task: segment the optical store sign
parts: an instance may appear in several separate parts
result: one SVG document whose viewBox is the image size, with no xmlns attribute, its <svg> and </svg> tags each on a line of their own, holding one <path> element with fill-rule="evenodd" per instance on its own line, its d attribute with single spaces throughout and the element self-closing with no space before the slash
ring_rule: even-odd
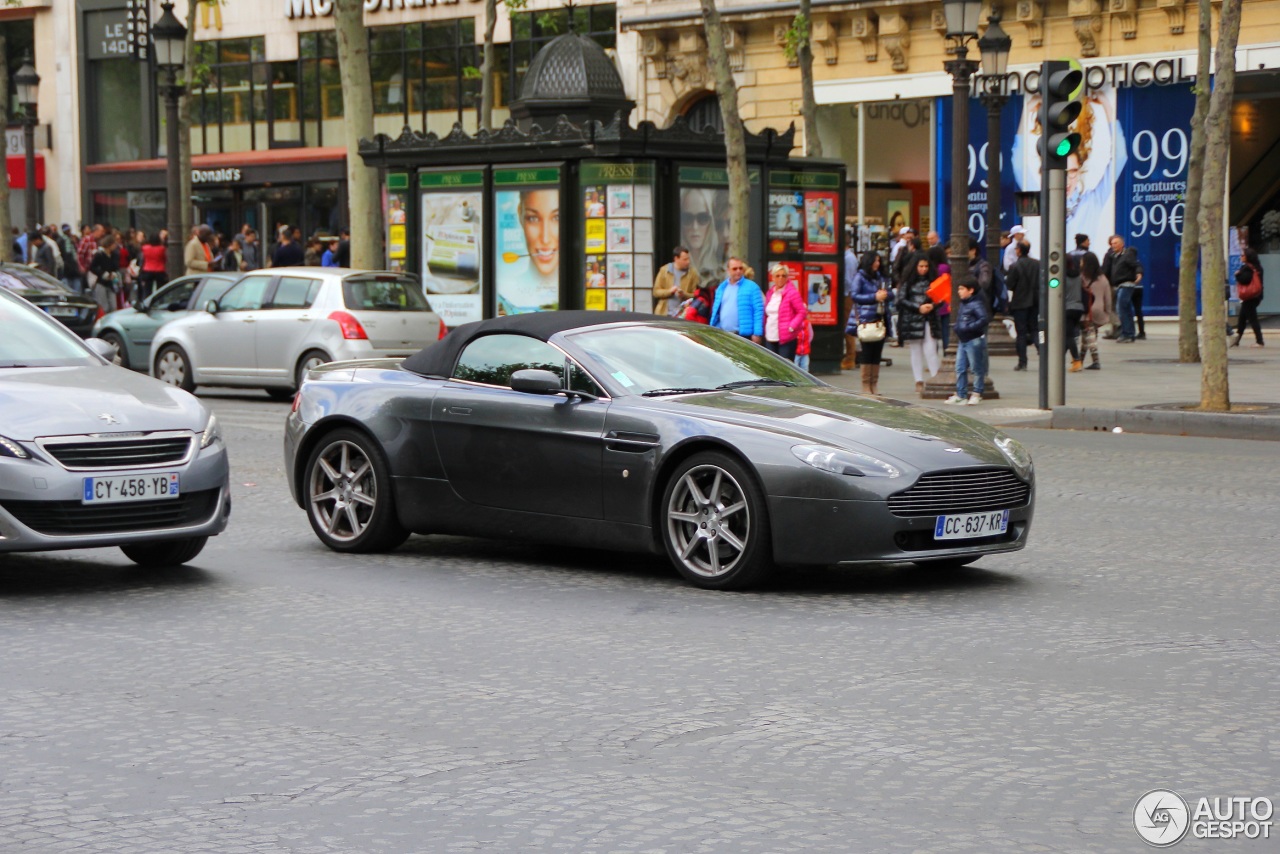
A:
<svg viewBox="0 0 1280 854">
<path fill-rule="evenodd" d="M 460 0 L 364 0 L 363 4 L 365 13 L 433 8 L 439 6 L 459 5 Z M 325 17 L 332 15 L 335 4 L 334 0 L 283 0 L 285 16 L 290 19 Z M 478 0 L 469 0 L 469 2 L 478 2 Z"/>
</svg>

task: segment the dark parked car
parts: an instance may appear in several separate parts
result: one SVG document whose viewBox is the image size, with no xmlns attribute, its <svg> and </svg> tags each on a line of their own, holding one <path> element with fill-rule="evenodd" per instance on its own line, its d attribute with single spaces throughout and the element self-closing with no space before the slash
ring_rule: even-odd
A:
<svg viewBox="0 0 1280 854">
<path fill-rule="evenodd" d="M 0 287 L 21 296 L 44 311 L 84 339 L 90 336 L 95 322 L 102 314 L 97 302 L 90 296 L 76 293 L 58 280 L 37 269 L 25 265 L 9 263 L 0 263 Z"/>
<path fill-rule="evenodd" d="M 778 566 L 909 561 L 954 566 L 1024 548 L 1033 519 L 1034 477 L 1031 457 L 1020 444 L 993 427 L 962 416 L 833 388 L 745 339 L 707 326 L 628 313 L 550 312 L 502 317 L 463 326 L 409 359 L 334 363 L 310 371 L 286 423 L 285 453 L 288 484 L 320 540 L 334 550 L 356 552 L 394 548 L 412 533 L 449 533 L 661 553 L 694 585 L 719 589 L 745 587 Z"/>
</svg>

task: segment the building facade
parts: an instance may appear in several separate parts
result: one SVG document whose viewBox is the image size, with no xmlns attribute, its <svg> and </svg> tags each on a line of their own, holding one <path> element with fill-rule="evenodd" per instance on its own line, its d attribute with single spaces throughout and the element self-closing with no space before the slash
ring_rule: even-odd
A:
<svg viewBox="0 0 1280 854">
<path fill-rule="evenodd" d="M 1084 137 L 1081 161 L 1069 176 L 1068 235 L 1087 234 L 1098 252 L 1115 232 L 1137 247 L 1147 267 L 1147 303 L 1150 314 L 1176 314 L 1176 286 L 1196 63 L 1197 5 L 1181 0 L 1012 0 L 1002 5 L 1002 27 L 1014 39 L 1010 61 L 1012 96 L 1003 108 L 999 145 L 989 145 L 986 111 L 975 96 L 970 103 L 968 231 L 984 240 L 987 164 L 999 152 L 1002 164 L 1002 228 L 1021 222 L 1035 236 L 1037 221 L 1017 215 L 1015 193 L 1039 190 L 1038 67 L 1045 59 L 1078 58 L 1086 70 L 1087 104 L 1077 128 Z M 812 1 L 818 126 L 800 131 L 819 134 L 825 156 L 843 160 L 847 167 L 844 209 L 851 240 L 862 247 L 884 245 L 900 225 L 949 234 L 951 81 L 942 64 L 950 58 L 941 3 Z M 1280 92 L 1280 1 L 1245 0 L 1237 64 L 1228 206 L 1230 222 L 1249 227 L 1256 243 L 1262 215 L 1280 208 L 1280 114 L 1266 107 Z M 638 116 L 661 124 L 681 114 L 717 120 L 699 6 L 697 0 L 633 0 L 619 10 L 620 29 L 636 35 L 643 66 L 637 88 Z M 799 120 L 799 72 L 785 54 L 786 32 L 799 6 L 796 1 L 720 0 L 730 58 L 740 90 L 741 111 L 750 129 L 781 128 Z M 1220 5 L 1214 4 L 1214 34 Z"/>
<path fill-rule="evenodd" d="M 229 234 L 246 222 L 265 234 L 279 222 L 297 226 L 305 233 L 335 234 L 345 223 L 345 156 L 342 94 L 330 0 L 223 0 L 219 3 L 199 3 L 195 11 L 196 71 L 190 96 L 193 197 L 197 220 Z M 369 33 L 376 132 L 398 135 L 404 128 L 445 135 L 459 122 L 466 131 L 476 130 L 484 24 L 480 0 L 367 0 L 365 18 Z M 86 97 L 80 108 L 84 218 L 153 230 L 165 224 L 165 159 L 163 119 L 153 70 L 117 47 L 98 51 L 90 43 L 79 62 L 79 78 Z M 525 11 L 500 15 L 495 35 L 498 46 L 495 123 L 508 117 L 507 104 L 538 48 L 569 27 L 570 13 L 577 30 L 614 49 L 617 9 L 612 3 L 581 4 L 568 11 L 557 3 L 533 1 Z M 76 0 L 77 23 L 81 34 L 118 33 L 128 18 L 127 0 Z M 187 9 L 185 0 L 174 5 L 181 18 Z"/>
</svg>

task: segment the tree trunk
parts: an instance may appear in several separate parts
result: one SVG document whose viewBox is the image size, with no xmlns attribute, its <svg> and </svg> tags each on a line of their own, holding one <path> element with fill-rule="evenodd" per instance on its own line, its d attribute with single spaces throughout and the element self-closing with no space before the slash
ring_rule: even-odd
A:
<svg viewBox="0 0 1280 854">
<path fill-rule="evenodd" d="M 1200 409 L 1208 411 L 1230 411 L 1227 363 L 1226 317 L 1224 293 L 1227 279 L 1224 233 L 1225 213 L 1224 209 L 1235 76 L 1235 57 L 1240 25 L 1242 0 L 1223 0 L 1220 16 L 1213 91 L 1206 121 L 1206 137 L 1205 166 L 1199 220 L 1202 248 L 1203 316 L 1203 358 Z"/>
<path fill-rule="evenodd" d="M 492 115 L 494 103 L 495 73 L 495 55 L 494 34 L 497 16 L 498 0 L 485 0 L 485 26 L 483 46 L 481 108 L 479 120 L 479 129 L 492 130 Z"/>
<path fill-rule="evenodd" d="M 352 268 L 379 269 L 384 268 L 382 214 L 377 170 L 366 166 L 357 151 L 361 138 L 371 138 L 374 133 L 371 74 L 367 31 L 363 22 L 363 0 L 336 0 L 334 14 L 344 108 L 344 134 L 347 148 L 346 165 L 348 192 L 351 262 Z"/>
<path fill-rule="evenodd" d="M 797 57 L 800 69 L 802 98 L 801 112 L 805 133 L 805 151 L 807 157 L 822 157 L 822 147 L 817 128 L 817 108 L 814 90 L 812 36 L 811 0 L 800 0 L 800 10 L 793 25 L 800 30 L 801 36 L 797 45 Z"/>
<path fill-rule="evenodd" d="M 1179 272 L 1179 362 L 1192 363 L 1200 361 L 1196 304 L 1196 289 L 1200 243 L 1199 214 L 1204 173 L 1204 157 L 1206 145 L 1205 118 L 1208 110 L 1211 90 L 1211 0 L 1199 0 L 1199 32 L 1198 69 L 1195 90 L 1195 108 L 1191 124 L 1191 137 Z"/>
<path fill-rule="evenodd" d="M 187 29 L 184 66 L 181 77 L 184 89 L 178 103 L 179 124 L 179 150 L 176 154 L 179 158 L 180 214 L 181 232 L 178 242 L 185 247 L 193 228 L 191 127 L 192 123 L 192 90 L 195 77 L 195 38 L 197 11 L 200 4 L 192 0 L 188 4 L 185 24 Z M 168 152 L 169 157 L 175 156 L 175 152 Z"/>
<path fill-rule="evenodd" d="M 7 170 L 0 170 L 0 261 L 13 261 L 13 241 L 11 232 L 12 226 L 9 210 L 10 189 Z M 7 40 L 0 34 L 0 92 L 9 92 L 7 48 Z M 8 103 L 6 99 L 3 109 L 6 124 L 8 119 Z"/>
<path fill-rule="evenodd" d="M 704 18 L 704 30 L 707 43 L 709 64 L 724 123 L 729 194 L 730 222 L 727 238 L 727 255 L 744 258 L 748 248 L 750 192 L 746 153 L 744 124 L 739 111 L 738 92 L 730 67 L 724 31 L 715 0 L 700 0 Z"/>
</svg>

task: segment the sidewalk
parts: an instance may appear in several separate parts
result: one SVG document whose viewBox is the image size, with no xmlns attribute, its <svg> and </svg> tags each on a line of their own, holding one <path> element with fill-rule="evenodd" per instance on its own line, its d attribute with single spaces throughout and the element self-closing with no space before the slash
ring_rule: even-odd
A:
<svg viewBox="0 0 1280 854">
<path fill-rule="evenodd" d="M 1039 362 L 1032 349 L 1027 372 L 1014 372 L 1015 356 L 991 357 L 989 375 L 1001 397 L 976 406 L 951 406 L 939 400 L 921 400 L 915 392 L 908 350 L 886 345 L 884 356 L 893 360 L 893 365 L 881 369 L 879 385 L 882 395 L 964 414 L 994 425 L 1094 430 L 1120 429 L 1135 432 L 1255 439 L 1280 440 L 1280 319 L 1270 317 L 1264 324 L 1265 348 L 1256 347 L 1249 331 L 1238 348 L 1229 349 L 1229 392 L 1233 412 L 1217 414 L 1186 410 L 1199 404 L 1202 365 L 1178 363 L 1176 320 L 1147 321 L 1147 339 L 1128 344 L 1099 340 L 1102 370 L 1067 373 L 1065 383 L 1066 405 L 1049 411 L 1039 409 Z M 821 377 L 835 386 L 856 391 L 861 388 L 858 368 L 838 375 Z M 1004 335 L 1003 329 L 993 325 L 991 335 Z"/>
</svg>

